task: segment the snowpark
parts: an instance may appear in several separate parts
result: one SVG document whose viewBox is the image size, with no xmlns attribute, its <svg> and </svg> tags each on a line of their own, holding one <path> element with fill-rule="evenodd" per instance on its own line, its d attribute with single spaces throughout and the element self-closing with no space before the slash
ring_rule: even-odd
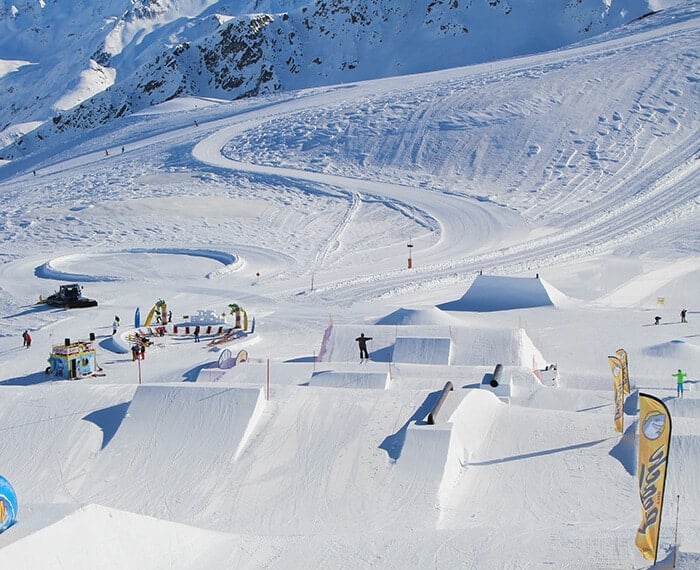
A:
<svg viewBox="0 0 700 570">
<path fill-rule="evenodd" d="M 657 567 L 700 567 L 700 274 L 700 67 L 700 18 L 697 2 L 687 2 L 585 43 L 559 51 L 440 72 L 308 90 L 237 102 L 190 98 L 169 102 L 28 158 L 0 163 L 0 357 L 0 473 L 15 489 L 19 506 L 15 524 L 0 534 L 1 568 L 650 568 L 633 543 L 641 515 L 637 468 L 638 393 L 651 393 L 664 401 L 674 419 Z M 255 332 L 219 346 L 183 333 L 154 337 L 142 361 L 118 348 L 134 332 L 133 311 L 146 309 L 165 298 L 176 323 L 202 310 L 224 313 L 238 302 L 255 321 Z M 101 374 L 69 381 L 45 374 L 48 353 L 65 339 L 87 339 L 92 332 Z M 624 432 L 615 432 L 613 383 L 607 357 L 622 347 L 628 355 L 632 390 L 624 404 Z M 99 306 L 67 310 L 36 304 L 38 296 L 75 280 Z M 248 361 L 220 370 L 219 358 L 224 349 L 248 352 Z M 369 337 L 370 362 L 360 362 L 356 340 L 361 332 Z M 679 367 L 688 373 L 682 400 L 672 375 Z M 20 343 L 24 329 L 34 337 L 29 350 Z M 120 330 L 112 337 L 113 315 L 121 315 Z"/>
</svg>

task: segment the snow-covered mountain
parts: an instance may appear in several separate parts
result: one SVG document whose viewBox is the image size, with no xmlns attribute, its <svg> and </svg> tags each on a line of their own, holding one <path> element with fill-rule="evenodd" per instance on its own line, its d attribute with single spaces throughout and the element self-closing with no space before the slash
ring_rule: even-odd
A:
<svg viewBox="0 0 700 570">
<path fill-rule="evenodd" d="M 215 1 L 211 0 L 110 0 L 97 2 L 54 0 L 0 0 L 0 154 L 5 159 L 35 151 L 52 133 L 86 129 L 182 95 L 235 99 L 295 89 L 430 71 L 554 49 L 621 26 L 658 8 L 652 0 L 558 0 L 515 2 L 504 0 L 286 0 Z"/>
<path fill-rule="evenodd" d="M 699 569 L 700 563 L 700 282 L 700 0 L 669 1 L 652 15 L 557 50 L 468 66 L 228 100 L 182 96 L 87 129 L 50 134 L 44 125 L 25 138 L 32 154 L 0 163 L 0 493 L 11 483 L 17 499 L 0 521 L 0 569 L 45 570 L 257 570 L 553 569 Z M 643 393 L 668 407 L 670 447 L 658 440 L 652 470 L 638 462 L 657 416 Z M 75 281 L 98 306 L 67 310 L 36 301 Z M 126 48 L 107 42 L 94 64 L 115 73 L 110 96 L 120 89 Z M 53 89 L 58 112 L 41 102 L 35 108 L 67 117 L 68 91 Z M 132 50 L 177 24 L 173 21 L 124 43 Z M 630 394 L 615 393 L 623 356 L 628 363 Z M 636 541 L 654 517 L 659 532 L 656 546 Z M 246 5 L 246 12 L 280 14 L 280 5 Z M 360 361 L 356 338 L 364 332 L 371 360 Z M 149 345 L 138 361 L 129 352 L 137 343 Z M 244 308 L 242 329 L 236 328 L 233 307 Z M 39 64 L 21 66 L 10 78 L 38 68 Z M 205 24 L 182 15 L 179 26 Z M 188 4 L 191 14 L 203 13 L 205 4 Z M 10 61 L 43 61 L 14 53 Z"/>
</svg>

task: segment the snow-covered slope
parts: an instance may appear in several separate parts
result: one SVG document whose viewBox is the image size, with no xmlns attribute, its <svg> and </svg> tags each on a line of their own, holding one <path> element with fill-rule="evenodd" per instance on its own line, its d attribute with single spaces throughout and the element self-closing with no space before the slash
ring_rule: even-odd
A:
<svg viewBox="0 0 700 570">
<path fill-rule="evenodd" d="M 389 568 L 651 568 L 633 544 L 641 513 L 636 460 L 639 391 L 655 395 L 667 404 L 674 423 L 657 567 L 697 570 L 700 560 L 700 447 L 700 230 L 700 12 L 691 0 L 565 49 L 460 68 L 319 87 L 238 100 L 182 96 L 81 132 L 57 134 L 38 151 L 0 165 L 0 472 L 16 489 L 19 519 L 0 535 L 0 568 L 114 570 L 130 567 L 190 569 Z M 48 351 L 93 334 L 99 374 L 69 381 L 46 373 Z M 144 316 L 163 299 L 180 327 L 152 337 L 143 361 L 127 353 L 137 307 Z M 229 318 L 233 302 L 243 307 L 256 329 L 232 341 L 206 328 L 199 343 L 185 325 L 201 311 Z M 624 433 L 615 432 L 613 390 L 608 356 L 622 347 L 628 354 L 632 392 L 623 402 Z M 98 307 L 65 311 L 37 303 L 38 297 L 75 278 Z M 356 337 L 369 334 L 371 360 L 359 363 Z M 687 372 L 684 398 L 675 396 L 678 367 Z M 237 361 L 234 367 L 218 368 L 225 347 Z M 30 349 L 21 345 L 25 329 L 34 337 Z M 121 315 L 121 327 L 112 335 L 114 315 Z"/>
<path fill-rule="evenodd" d="M 0 115 L 0 148 L 21 141 L 1 152 L 6 158 L 32 151 L 53 132 L 89 128 L 178 96 L 193 95 L 231 99 L 301 88 L 428 71 L 554 49 L 621 26 L 651 11 L 649 3 L 638 0 L 551 0 L 547 2 L 513 3 L 500 0 L 465 2 L 441 0 L 395 1 L 312 0 L 288 2 L 239 2 L 204 0 L 114 0 L 93 4 L 2 0 L 0 7 L 0 63 L 0 88 L 4 102 Z"/>
</svg>

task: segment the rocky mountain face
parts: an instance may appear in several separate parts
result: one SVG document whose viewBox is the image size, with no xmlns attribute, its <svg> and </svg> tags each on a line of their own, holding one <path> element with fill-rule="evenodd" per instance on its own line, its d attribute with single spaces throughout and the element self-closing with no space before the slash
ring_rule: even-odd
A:
<svg viewBox="0 0 700 570">
<path fill-rule="evenodd" d="M 435 70 L 558 48 L 622 25 L 651 11 L 643 0 L 410 0 L 251 0 L 245 1 L 179 0 L 0 0 L 0 156 L 11 159 L 35 150 L 54 134 L 88 129 L 172 98 L 188 95 L 235 99 L 294 89 Z"/>
</svg>

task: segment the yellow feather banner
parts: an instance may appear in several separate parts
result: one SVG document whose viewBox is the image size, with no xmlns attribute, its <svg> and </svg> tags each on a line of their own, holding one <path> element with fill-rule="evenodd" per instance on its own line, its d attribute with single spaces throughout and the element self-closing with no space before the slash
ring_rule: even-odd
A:
<svg viewBox="0 0 700 570">
<path fill-rule="evenodd" d="M 614 389 L 615 411 L 614 415 L 615 429 L 620 433 L 622 433 L 624 428 L 624 398 L 623 381 L 622 364 L 617 356 L 608 356 L 610 366 L 614 383 Z"/>
<path fill-rule="evenodd" d="M 639 393 L 639 451 L 637 471 L 642 512 L 642 520 L 636 534 L 635 543 L 645 559 L 656 561 L 661 521 L 672 425 L 670 414 L 664 403 L 654 396 Z"/>
<path fill-rule="evenodd" d="M 615 354 L 619 359 L 622 365 L 622 372 L 623 390 L 625 394 L 630 394 L 630 385 L 629 374 L 628 359 L 626 351 L 623 349 L 618 349 Z"/>
</svg>

